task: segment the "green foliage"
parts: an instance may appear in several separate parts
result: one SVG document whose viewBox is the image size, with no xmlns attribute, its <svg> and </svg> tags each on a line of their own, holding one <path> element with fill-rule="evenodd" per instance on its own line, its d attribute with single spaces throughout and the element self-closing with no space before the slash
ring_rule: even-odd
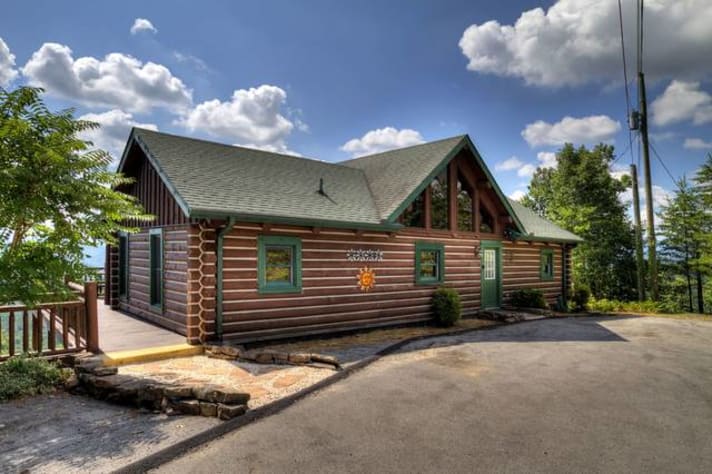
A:
<svg viewBox="0 0 712 474">
<path fill-rule="evenodd" d="M 614 159 L 614 150 L 612 146 L 601 144 L 590 150 L 584 147 L 576 148 L 567 143 L 557 154 L 557 167 L 537 170 L 529 186 L 527 196 L 522 200 L 523 204 L 560 226 L 582 237 L 585 241 L 573 250 L 573 280 L 587 286 L 596 297 L 628 299 L 634 296 L 635 283 L 634 234 L 625 206 L 620 197 L 629 184 L 629 180 L 612 178 L 609 168 Z"/>
<path fill-rule="evenodd" d="M 546 300 L 545 300 L 543 291 L 538 289 L 521 289 L 512 292 L 510 296 L 511 298 L 510 302 L 512 306 L 519 308 L 535 308 L 546 309 L 548 306 Z"/>
<path fill-rule="evenodd" d="M 663 303 L 649 300 L 640 302 L 636 301 L 628 302 L 617 300 L 600 299 L 590 298 L 588 304 L 589 310 L 594 311 L 607 313 L 614 312 L 620 312 L 646 314 L 667 313 L 671 313 L 676 312 Z"/>
<path fill-rule="evenodd" d="M 571 302 L 573 306 L 573 311 L 582 311 L 586 310 L 591 295 L 589 290 L 586 286 L 578 285 L 574 288 L 571 297 Z"/>
<path fill-rule="evenodd" d="M 42 89 L 22 87 L 12 91 L 0 90 L 0 303 L 19 301 L 32 305 L 47 299 L 67 296 L 65 278 L 81 280 L 89 273 L 83 262 L 83 247 L 115 242 L 116 231 L 134 231 L 123 224 L 128 219 L 149 220 L 135 199 L 116 190 L 119 186 L 128 184 L 131 180 L 108 170 L 112 158 L 106 151 L 93 149 L 93 144 L 80 138 L 81 133 L 97 128 L 99 124 L 73 119 L 73 110 L 49 112 L 41 98 Z"/>
<path fill-rule="evenodd" d="M 454 325 L 461 317 L 461 303 L 459 295 L 456 289 L 445 287 L 440 287 L 434 292 L 432 302 L 434 316 L 437 323 L 442 326 L 448 327 Z"/>
<path fill-rule="evenodd" d="M 43 359 L 24 356 L 20 356 L 11 358 L 0 364 L 0 402 L 18 398 L 52 392 L 55 387 L 63 382 L 68 377 L 68 371 L 60 368 L 57 364 Z"/>
<path fill-rule="evenodd" d="M 704 264 L 705 243 L 712 228 L 709 217 L 705 215 L 705 210 L 702 194 L 698 188 L 690 186 L 687 179 L 683 178 L 677 182 L 677 190 L 667 204 L 662 206 L 659 214 L 661 235 L 661 266 L 667 277 L 662 279 L 661 292 L 668 301 L 674 301 L 691 312 L 697 307 L 699 312 L 703 312 L 703 294 L 694 290 L 698 286 L 692 282 L 709 272 L 709 265 Z M 685 283 L 680 286 L 677 276 L 681 276 Z M 695 292 L 697 297 L 693 298 Z"/>
</svg>

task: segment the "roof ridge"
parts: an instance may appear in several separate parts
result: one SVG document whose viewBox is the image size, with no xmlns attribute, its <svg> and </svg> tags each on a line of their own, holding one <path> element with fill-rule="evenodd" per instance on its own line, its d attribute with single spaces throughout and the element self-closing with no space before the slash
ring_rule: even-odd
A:
<svg viewBox="0 0 712 474">
<path fill-rule="evenodd" d="M 349 163 L 363 159 L 373 157 L 380 155 L 391 153 L 391 152 L 407 150 L 451 140 L 458 139 L 462 139 L 467 137 L 467 133 L 453 136 L 431 141 L 428 141 L 414 145 L 404 147 L 396 148 L 391 149 L 358 157 L 338 162 L 336 164 L 344 164 Z"/>
<path fill-rule="evenodd" d="M 341 162 L 330 162 L 314 158 L 303 156 L 299 156 L 265 150 L 257 148 L 253 148 L 239 145 L 233 145 L 205 139 L 152 130 L 139 127 L 132 127 L 135 131 L 145 132 L 172 137 L 215 145 L 232 149 L 237 149 L 248 150 L 251 152 L 257 152 L 262 154 L 273 155 L 283 158 L 287 158 L 322 164 L 343 168 L 356 169 L 342 165 Z"/>
</svg>

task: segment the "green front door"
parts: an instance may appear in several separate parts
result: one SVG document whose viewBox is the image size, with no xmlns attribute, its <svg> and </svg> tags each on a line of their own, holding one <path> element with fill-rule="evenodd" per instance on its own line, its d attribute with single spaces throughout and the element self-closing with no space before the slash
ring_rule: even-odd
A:
<svg viewBox="0 0 712 474">
<path fill-rule="evenodd" d="M 500 306 L 501 302 L 501 243 L 497 242 L 482 242 L 481 245 L 481 303 L 483 308 L 496 308 Z"/>
</svg>

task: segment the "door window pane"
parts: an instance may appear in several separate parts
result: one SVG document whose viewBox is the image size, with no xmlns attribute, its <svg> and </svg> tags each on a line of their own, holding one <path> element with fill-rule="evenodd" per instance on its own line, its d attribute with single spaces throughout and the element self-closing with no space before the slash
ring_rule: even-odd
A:
<svg viewBox="0 0 712 474">
<path fill-rule="evenodd" d="M 483 254 L 483 260 L 484 258 L 483 266 L 483 278 L 486 280 L 492 280 L 496 279 L 496 251 L 493 249 L 484 249 Z"/>
</svg>

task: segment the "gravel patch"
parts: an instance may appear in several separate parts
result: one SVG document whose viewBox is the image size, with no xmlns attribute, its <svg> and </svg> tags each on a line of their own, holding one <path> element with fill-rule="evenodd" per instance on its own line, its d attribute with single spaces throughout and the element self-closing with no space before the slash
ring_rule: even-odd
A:
<svg viewBox="0 0 712 474">
<path fill-rule="evenodd" d="M 143 413 L 139 410 L 110 404 L 85 397 L 59 392 L 53 395 L 39 396 L 0 405 L 0 472 L 14 473 L 28 470 L 33 473 L 49 473 L 110 472 L 127 464 L 221 423 L 218 419 L 199 417 L 170 417 L 160 414 Z"/>
</svg>

